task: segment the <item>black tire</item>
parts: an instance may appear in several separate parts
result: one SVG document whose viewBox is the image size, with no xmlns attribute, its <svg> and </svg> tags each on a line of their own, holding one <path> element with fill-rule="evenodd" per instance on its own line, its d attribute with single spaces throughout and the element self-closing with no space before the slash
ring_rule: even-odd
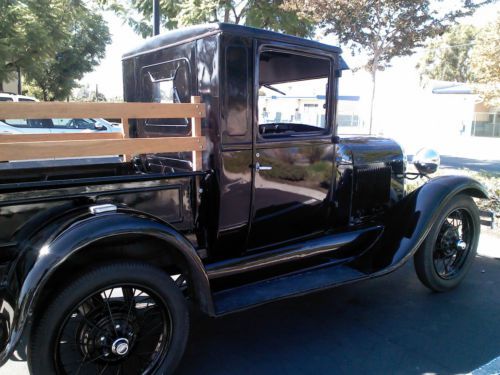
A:
<svg viewBox="0 0 500 375">
<path fill-rule="evenodd" d="M 103 265 L 84 273 L 71 282 L 49 303 L 38 323 L 34 326 L 28 347 L 28 362 L 31 373 L 35 375 L 58 374 L 116 374 L 172 374 L 182 357 L 186 346 L 189 329 L 189 315 L 185 299 L 169 275 L 159 269 L 145 263 L 125 262 L 118 262 Z"/>
<path fill-rule="evenodd" d="M 461 194 L 453 198 L 443 209 L 429 233 L 414 257 L 414 264 L 418 277 L 423 284 L 430 289 L 437 292 L 449 291 L 459 285 L 466 275 L 476 255 L 480 231 L 480 222 L 478 208 L 470 196 Z"/>
</svg>

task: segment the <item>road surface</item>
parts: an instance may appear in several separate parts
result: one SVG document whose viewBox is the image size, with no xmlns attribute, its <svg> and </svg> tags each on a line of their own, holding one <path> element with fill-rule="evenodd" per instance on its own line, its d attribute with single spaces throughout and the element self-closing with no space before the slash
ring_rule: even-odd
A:
<svg viewBox="0 0 500 375">
<path fill-rule="evenodd" d="M 429 373 L 450 374 L 474 372 L 479 375 L 500 372 L 500 342 L 500 239 L 487 233 L 481 239 L 480 254 L 463 284 L 452 292 L 441 294 L 431 293 L 419 283 L 411 263 L 388 276 L 302 297 L 274 303 L 247 311 L 216 319 L 194 317 L 189 345 L 178 375 L 285 374 L 289 375 L 358 374 L 420 374 Z M 0 371 L 0 375 L 24 375 L 28 373 L 25 362 L 10 361 Z"/>
</svg>

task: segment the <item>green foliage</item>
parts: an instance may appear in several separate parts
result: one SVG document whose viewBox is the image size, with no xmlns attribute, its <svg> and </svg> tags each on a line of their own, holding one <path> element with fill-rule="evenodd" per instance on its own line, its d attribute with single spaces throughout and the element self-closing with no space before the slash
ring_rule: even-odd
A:
<svg viewBox="0 0 500 375">
<path fill-rule="evenodd" d="M 28 84 L 36 89 L 29 93 L 45 100 L 64 100 L 71 94 L 71 90 L 77 86 L 76 81 L 82 78 L 85 73 L 92 71 L 93 67 L 97 65 L 100 59 L 104 57 L 106 45 L 111 41 L 109 30 L 101 15 L 93 12 L 82 5 L 71 9 L 66 15 L 68 19 L 68 37 L 61 41 L 54 55 L 40 61 L 33 67 L 25 72 Z"/>
<path fill-rule="evenodd" d="M 428 38 L 441 34 L 454 24 L 458 18 L 470 15 L 481 5 L 492 2 L 494 0 L 455 0 L 449 12 L 440 12 L 432 5 L 438 5 L 439 1 L 423 0 L 286 0 L 285 9 L 297 11 L 301 17 L 314 20 L 329 33 L 335 34 L 340 42 L 350 48 L 353 54 L 363 51 L 368 55 L 367 62 L 363 67 L 369 71 L 372 77 L 373 87 L 371 102 L 371 113 L 373 109 L 373 102 L 375 94 L 375 84 L 377 71 L 387 68 L 394 57 L 411 55 L 417 47 L 421 47 Z M 370 133 L 371 131 L 372 118 L 370 114 Z"/>
<path fill-rule="evenodd" d="M 71 4 L 66 1 L 34 0 L 0 0 L 0 82 L 11 78 L 17 68 L 30 69 L 41 59 L 47 58 L 53 54 L 59 41 L 65 37 L 65 28 L 60 26 L 64 24 L 66 8 Z"/>
<path fill-rule="evenodd" d="M 294 11 L 288 10 L 283 7 L 285 0 L 246 0 L 242 1 L 224 0 L 182 0 L 178 1 L 160 0 L 161 20 L 163 27 L 169 30 L 184 26 L 214 22 L 224 22 L 247 25 L 305 37 L 312 37 L 314 30 L 314 21 L 300 16 Z M 144 37 L 150 36 L 152 32 L 151 22 L 153 10 L 151 0 L 101 0 L 97 1 L 105 8 L 113 10 L 138 33 Z"/>
<path fill-rule="evenodd" d="M 83 74 L 90 71 L 104 55 L 106 45 L 111 41 L 108 28 L 103 19 L 95 10 L 90 9 L 83 0 L 0 0 L 0 82 L 11 77 L 19 67 L 27 80 L 27 92 L 45 100 L 59 100 L 67 98 L 75 84 L 75 80 L 82 78 Z"/>
<path fill-rule="evenodd" d="M 484 98 L 487 104 L 491 106 L 500 106 L 500 13 L 495 22 L 489 24 L 478 33 L 474 47 L 472 51 L 471 65 L 474 72 L 475 81 L 481 84 L 478 89 Z"/>
<path fill-rule="evenodd" d="M 475 84 L 475 89 L 482 94 L 487 103 L 491 106 L 500 106 L 500 15 L 497 20 L 480 29 L 467 25 L 455 26 L 448 32 L 430 41 L 427 47 L 425 56 L 418 65 L 422 78 L 463 82 Z"/>
<path fill-rule="evenodd" d="M 427 46 L 424 57 L 417 66 L 420 72 L 422 78 L 458 82 L 469 82 L 474 81 L 474 75 L 471 66 L 471 53 L 478 30 L 474 26 L 468 25 L 456 25 L 446 33 L 430 41 Z"/>
</svg>

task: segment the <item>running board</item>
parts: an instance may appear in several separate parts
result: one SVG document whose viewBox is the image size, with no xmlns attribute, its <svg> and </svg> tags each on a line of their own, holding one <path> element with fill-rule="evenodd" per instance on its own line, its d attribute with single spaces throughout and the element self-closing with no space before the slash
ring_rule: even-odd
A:
<svg viewBox="0 0 500 375">
<path fill-rule="evenodd" d="M 213 297 L 216 315 L 222 315 L 281 299 L 307 294 L 313 291 L 324 289 L 366 277 L 367 275 L 349 267 L 341 264 L 342 265 L 333 265 L 266 280 L 214 293 Z"/>
<path fill-rule="evenodd" d="M 383 226 L 373 226 L 365 228 L 339 233 L 333 233 L 293 244 L 285 245 L 274 250 L 238 258 L 223 261 L 207 265 L 206 270 L 209 279 L 212 280 L 273 267 L 289 263 L 299 262 L 319 256 L 331 256 L 335 254 L 347 259 L 357 256 L 373 244 L 383 231 Z"/>
</svg>

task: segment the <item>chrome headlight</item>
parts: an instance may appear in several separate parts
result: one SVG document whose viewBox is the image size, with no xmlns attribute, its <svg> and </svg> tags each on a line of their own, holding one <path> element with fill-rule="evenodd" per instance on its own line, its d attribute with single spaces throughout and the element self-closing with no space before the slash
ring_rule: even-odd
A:
<svg viewBox="0 0 500 375">
<path fill-rule="evenodd" d="M 434 150 L 427 148 L 422 148 L 417 152 L 413 158 L 413 163 L 417 170 L 422 174 L 431 174 L 436 172 L 439 167 L 440 163 L 440 157 L 439 153 Z"/>
</svg>

